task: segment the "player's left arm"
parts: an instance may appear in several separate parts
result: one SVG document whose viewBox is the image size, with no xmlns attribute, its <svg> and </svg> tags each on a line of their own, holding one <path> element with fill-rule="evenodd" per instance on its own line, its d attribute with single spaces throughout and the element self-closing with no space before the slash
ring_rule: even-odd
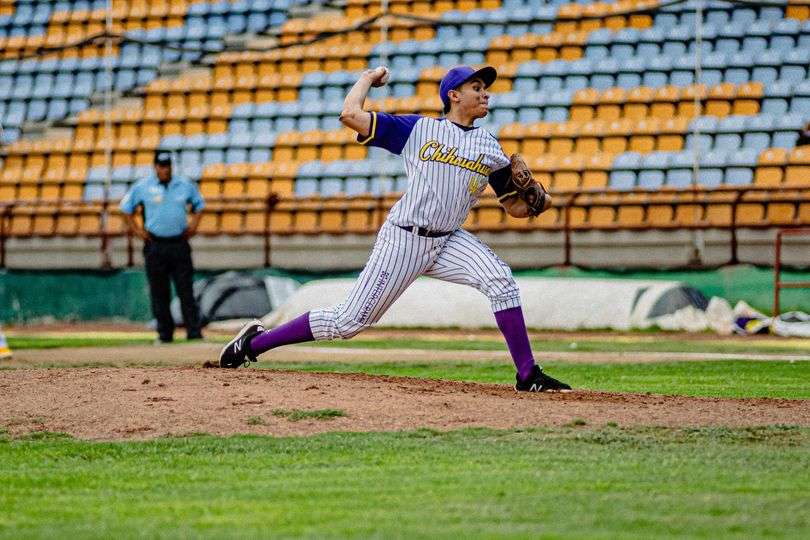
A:
<svg viewBox="0 0 810 540">
<path fill-rule="evenodd" d="M 530 214 L 528 205 L 519 195 L 512 184 L 511 179 L 511 169 L 508 164 L 507 166 L 492 173 L 489 178 L 489 183 L 498 198 L 499 202 L 510 216 L 518 218 L 528 218 Z"/>
</svg>

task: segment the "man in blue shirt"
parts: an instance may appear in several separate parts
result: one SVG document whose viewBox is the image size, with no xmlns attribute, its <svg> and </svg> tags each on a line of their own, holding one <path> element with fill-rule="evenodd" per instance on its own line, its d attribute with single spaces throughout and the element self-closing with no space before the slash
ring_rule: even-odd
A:
<svg viewBox="0 0 810 540">
<path fill-rule="evenodd" d="M 195 183 L 183 177 L 173 176 L 171 154 L 165 151 L 157 151 L 154 161 L 155 173 L 137 181 L 130 189 L 120 203 L 120 209 L 126 216 L 129 229 L 144 241 L 143 251 L 146 272 L 150 290 L 152 312 L 156 319 L 159 340 L 165 343 L 172 342 L 175 325 L 170 310 L 171 291 L 170 280 L 174 281 L 175 289 L 179 298 L 188 339 L 201 339 L 199 312 L 193 293 L 193 267 L 189 240 L 196 232 L 205 203 Z M 143 210 L 143 227 L 136 221 L 134 214 L 139 205 Z M 187 208 L 189 204 L 192 212 L 191 221 L 187 221 Z"/>
</svg>

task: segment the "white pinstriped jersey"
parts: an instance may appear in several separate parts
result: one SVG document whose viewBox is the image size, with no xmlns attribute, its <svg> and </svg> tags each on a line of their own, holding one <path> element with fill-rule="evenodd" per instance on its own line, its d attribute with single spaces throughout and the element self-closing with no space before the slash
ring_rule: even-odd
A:
<svg viewBox="0 0 810 540">
<path fill-rule="evenodd" d="M 510 161 L 493 135 L 482 128 L 463 129 L 449 120 L 411 115 L 394 115 L 373 112 L 369 137 L 358 136 L 358 141 L 363 144 L 381 147 L 402 156 L 409 181 L 406 192 L 390 211 L 388 220 L 395 225 L 423 227 L 433 231 L 454 231 L 460 227 L 488 184 L 490 174 L 509 165 Z"/>
</svg>

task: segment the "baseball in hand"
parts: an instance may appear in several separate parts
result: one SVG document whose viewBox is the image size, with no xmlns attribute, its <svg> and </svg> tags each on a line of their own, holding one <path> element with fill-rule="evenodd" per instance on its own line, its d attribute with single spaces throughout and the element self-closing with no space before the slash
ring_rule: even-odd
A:
<svg viewBox="0 0 810 540">
<path fill-rule="evenodd" d="M 385 66 L 381 66 L 371 71 L 372 85 L 374 87 L 380 87 L 386 85 L 390 77 L 390 71 Z"/>
</svg>

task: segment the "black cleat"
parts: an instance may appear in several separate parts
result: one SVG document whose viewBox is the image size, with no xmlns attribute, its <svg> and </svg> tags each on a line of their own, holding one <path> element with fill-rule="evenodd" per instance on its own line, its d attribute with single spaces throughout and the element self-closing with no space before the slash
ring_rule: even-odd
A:
<svg viewBox="0 0 810 540">
<path fill-rule="evenodd" d="M 515 390 L 529 392 L 560 392 L 571 391 L 571 386 L 555 379 L 545 374 L 539 366 L 535 365 L 530 376 L 525 380 L 521 380 L 516 374 L 516 379 Z"/>
<path fill-rule="evenodd" d="M 244 364 L 248 366 L 250 362 L 257 362 L 256 356 L 252 351 L 250 347 L 250 342 L 253 337 L 265 331 L 265 329 L 260 320 L 253 320 L 244 326 L 238 334 L 222 349 L 219 359 L 219 364 L 221 368 L 237 368 Z"/>
</svg>

